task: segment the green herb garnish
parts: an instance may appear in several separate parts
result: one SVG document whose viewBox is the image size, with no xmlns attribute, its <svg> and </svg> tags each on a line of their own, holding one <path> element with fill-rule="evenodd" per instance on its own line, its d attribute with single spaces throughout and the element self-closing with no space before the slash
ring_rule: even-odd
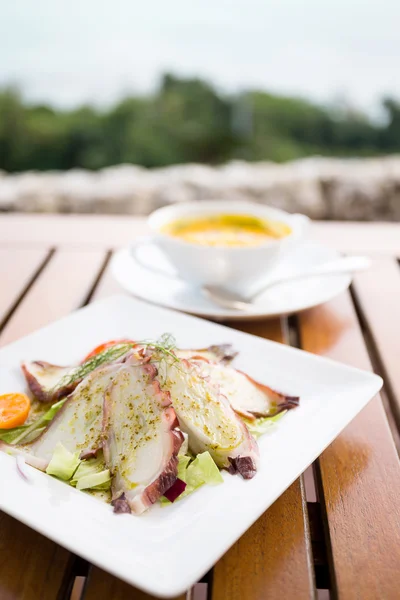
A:
<svg viewBox="0 0 400 600">
<path fill-rule="evenodd" d="M 67 387 L 76 381 L 84 378 L 85 377 L 98 367 L 104 364 L 118 359 L 130 350 L 135 344 L 118 344 L 103 351 L 89 359 L 82 364 L 74 368 L 68 373 L 61 378 L 53 389 L 56 390 L 63 387 Z"/>
<path fill-rule="evenodd" d="M 163 333 L 157 341 L 149 340 L 145 340 L 132 343 L 125 343 L 117 344 L 105 350 L 94 356 L 82 364 L 74 368 L 62 378 L 60 380 L 53 389 L 54 391 L 63 387 L 67 387 L 76 381 L 82 379 L 98 367 L 104 364 L 112 362 L 121 357 L 134 347 L 150 347 L 171 358 L 176 362 L 180 359 L 173 353 L 176 346 L 175 338 L 170 333 Z"/>
<path fill-rule="evenodd" d="M 169 333 L 164 333 L 155 341 L 149 340 L 145 340 L 137 343 L 139 346 L 143 346 L 152 348 L 171 358 L 175 361 L 179 361 L 179 359 L 174 352 L 176 348 L 176 341 L 173 335 Z"/>
</svg>

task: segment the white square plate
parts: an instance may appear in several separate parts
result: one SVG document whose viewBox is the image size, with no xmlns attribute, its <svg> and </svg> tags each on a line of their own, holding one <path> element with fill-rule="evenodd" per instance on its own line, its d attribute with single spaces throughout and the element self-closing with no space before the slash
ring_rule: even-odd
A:
<svg viewBox="0 0 400 600">
<path fill-rule="evenodd" d="M 129 583 L 157 596 L 166 597 L 183 592 L 198 580 L 318 456 L 381 388 L 382 378 L 310 354 L 199 319 L 149 305 L 125 296 L 115 296 L 85 308 L 0 350 L 0 393 L 25 390 L 25 383 L 19 367 L 21 360 L 40 359 L 59 364 L 74 363 L 99 343 L 112 338 L 154 339 L 167 331 L 175 335 L 179 347 L 195 348 L 220 343 L 232 343 L 240 352 L 234 363 L 255 378 L 281 391 L 301 397 L 300 408 L 289 412 L 272 433 L 260 438 L 261 466 L 256 476 L 248 482 L 224 472 L 224 483 L 217 486 L 204 486 L 187 498 L 167 507 L 156 506 L 140 517 L 113 514 L 111 507 L 29 466 L 29 484 L 18 475 L 14 458 L 0 452 L 1 487 L 0 492 L 0 508 L 56 542 Z"/>
</svg>

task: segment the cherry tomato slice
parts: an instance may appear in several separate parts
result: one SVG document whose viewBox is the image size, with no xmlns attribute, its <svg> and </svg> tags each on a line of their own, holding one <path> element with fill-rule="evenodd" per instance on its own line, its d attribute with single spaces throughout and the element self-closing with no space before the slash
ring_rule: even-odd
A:
<svg viewBox="0 0 400 600">
<path fill-rule="evenodd" d="M 18 393 L 9 393 L 7 394 L 0 395 L 0 429 L 10 429 L 22 425 L 26 420 L 29 414 L 30 408 L 30 398 L 24 394 Z"/>
<path fill-rule="evenodd" d="M 100 353 L 109 348 L 115 345 L 120 344 L 125 344 L 127 343 L 134 344 L 136 343 L 132 340 L 128 339 L 121 339 L 117 340 L 111 340 L 107 342 L 101 344 L 96 347 L 86 356 L 82 362 L 83 363 Z"/>
</svg>

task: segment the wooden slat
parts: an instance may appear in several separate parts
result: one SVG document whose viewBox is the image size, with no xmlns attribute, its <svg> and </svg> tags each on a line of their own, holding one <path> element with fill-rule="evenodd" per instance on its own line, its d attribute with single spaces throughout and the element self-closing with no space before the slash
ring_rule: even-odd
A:
<svg viewBox="0 0 400 600">
<path fill-rule="evenodd" d="M 105 252 L 61 252 L 54 255 L 39 276 L 10 319 L 0 336 L 0 344 L 10 342 L 34 329 L 42 326 L 55 319 L 66 315 L 81 304 L 96 281 L 105 257 Z M 56 600 L 58 592 L 63 583 L 71 554 L 49 540 L 3 513 L 0 514 L 0 600 L 36 600 L 40 598 L 48 600 Z"/>
<path fill-rule="evenodd" d="M 41 599 L 56 600 L 58 592 L 62 583 L 69 564 L 69 552 L 12 518 L 0 512 L 0 600 L 36 600 Z"/>
<path fill-rule="evenodd" d="M 0 293 L 0 325 L 4 320 L 23 293 L 26 288 L 29 284 L 37 271 L 43 263 L 49 253 L 45 248 L 41 249 L 37 248 L 18 248 L 12 249 L 5 247 L 0 247 L 0 281 L 2 282 Z"/>
<path fill-rule="evenodd" d="M 307 530 L 306 503 L 301 481 L 297 480 L 243 536 L 224 556 L 216 565 L 213 572 L 212 600 L 233 600 L 237 599 L 262 600 L 285 598 L 308 599 L 314 597 L 313 569 L 311 556 L 309 535 Z M 237 328 L 259 336 L 282 342 L 287 340 L 282 323 L 278 320 L 235 324 Z"/>
<path fill-rule="evenodd" d="M 3 330 L 0 339 L 0 343 L 4 345 L 45 325 L 68 314 L 72 309 L 81 305 L 85 300 L 96 280 L 106 257 L 105 251 L 100 250 L 82 251 L 74 250 L 62 250 L 56 252 L 19 306 Z"/>
<path fill-rule="evenodd" d="M 62 215 L 50 214 L 46 215 L 9 213 L 10 214 L 0 214 L 0 245 L 29 244 L 63 247 L 95 247 L 105 249 L 116 248 L 127 245 L 130 241 L 140 235 L 147 233 L 146 219 L 142 217 L 99 215 Z"/>
<path fill-rule="evenodd" d="M 366 600 L 380 598 L 393 599 L 398 597 L 400 584 L 400 471 L 398 459 L 380 398 L 376 398 L 368 405 L 320 457 L 319 464 L 331 548 L 334 573 L 333 580 L 339 598 Z M 360 368 L 370 369 L 371 365 L 350 297 L 347 293 L 323 306 L 311 310 L 299 316 L 302 347 L 312 352 L 330 357 Z"/>
<path fill-rule="evenodd" d="M 99 600 L 102 598 L 109 600 L 155 600 L 154 597 L 147 594 L 125 583 L 120 580 L 96 567 L 94 567 L 89 576 L 84 595 L 83 600 Z M 182 595 L 171 600 L 185 600 L 186 595 Z"/>
<path fill-rule="evenodd" d="M 127 245 L 133 238 L 148 232 L 145 217 L 104 215 L 50 215 L 9 213 L 0 215 L 0 245 L 33 244 L 44 246 L 53 245 L 58 247 L 65 246 L 89 246 L 101 248 L 116 248 Z M 345 253 L 362 253 L 388 255 L 400 257 L 400 223 L 312 222 L 310 237 Z"/>
<path fill-rule="evenodd" d="M 215 566 L 212 591 L 212 600 L 233 600 L 237 598 L 248 598 L 252 600 L 264 600 L 280 598 L 314 598 L 312 568 L 309 561 L 303 514 L 304 506 L 301 500 L 301 492 L 300 479 L 294 483 L 242 537 Z"/>
<path fill-rule="evenodd" d="M 127 293 L 117 282 L 114 278 L 112 274 L 109 261 L 106 267 L 99 282 L 94 291 L 92 297 L 92 301 L 96 300 L 110 296 L 114 294 L 123 293 Z"/>
<path fill-rule="evenodd" d="M 385 374 L 385 387 L 390 390 L 394 403 L 395 415 L 398 426 L 400 426 L 400 268 L 397 260 L 387 258 L 375 262 L 370 270 L 355 276 L 354 287 L 359 305 L 365 320 L 366 325 L 381 359 Z"/>
<path fill-rule="evenodd" d="M 363 254 L 389 256 L 395 256 L 400 257 L 400 223 L 374 223 L 344 222 L 318 221 L 311 224 L 310 237 L 316 241 L 347 254 Z"/>
</svg>

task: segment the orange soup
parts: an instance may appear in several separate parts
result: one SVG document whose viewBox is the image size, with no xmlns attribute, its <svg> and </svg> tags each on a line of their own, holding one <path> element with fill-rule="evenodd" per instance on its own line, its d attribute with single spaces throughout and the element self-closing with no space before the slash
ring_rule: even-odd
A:
<svg viewBox="0 0 400 600">
<path fill-rule="evenodd" d="M 240 214 L 212 214 L 203 216 L 181 218 L 164 225 L 161 230 L 162 232 L 191 243 L 207 246 L 246 247 L 257 246 L 273 240 L 279 239 L 290 234 L 291 230 L 289 226 L 282 222 L 262 219 L 252 215 Z"/>
</svg>

